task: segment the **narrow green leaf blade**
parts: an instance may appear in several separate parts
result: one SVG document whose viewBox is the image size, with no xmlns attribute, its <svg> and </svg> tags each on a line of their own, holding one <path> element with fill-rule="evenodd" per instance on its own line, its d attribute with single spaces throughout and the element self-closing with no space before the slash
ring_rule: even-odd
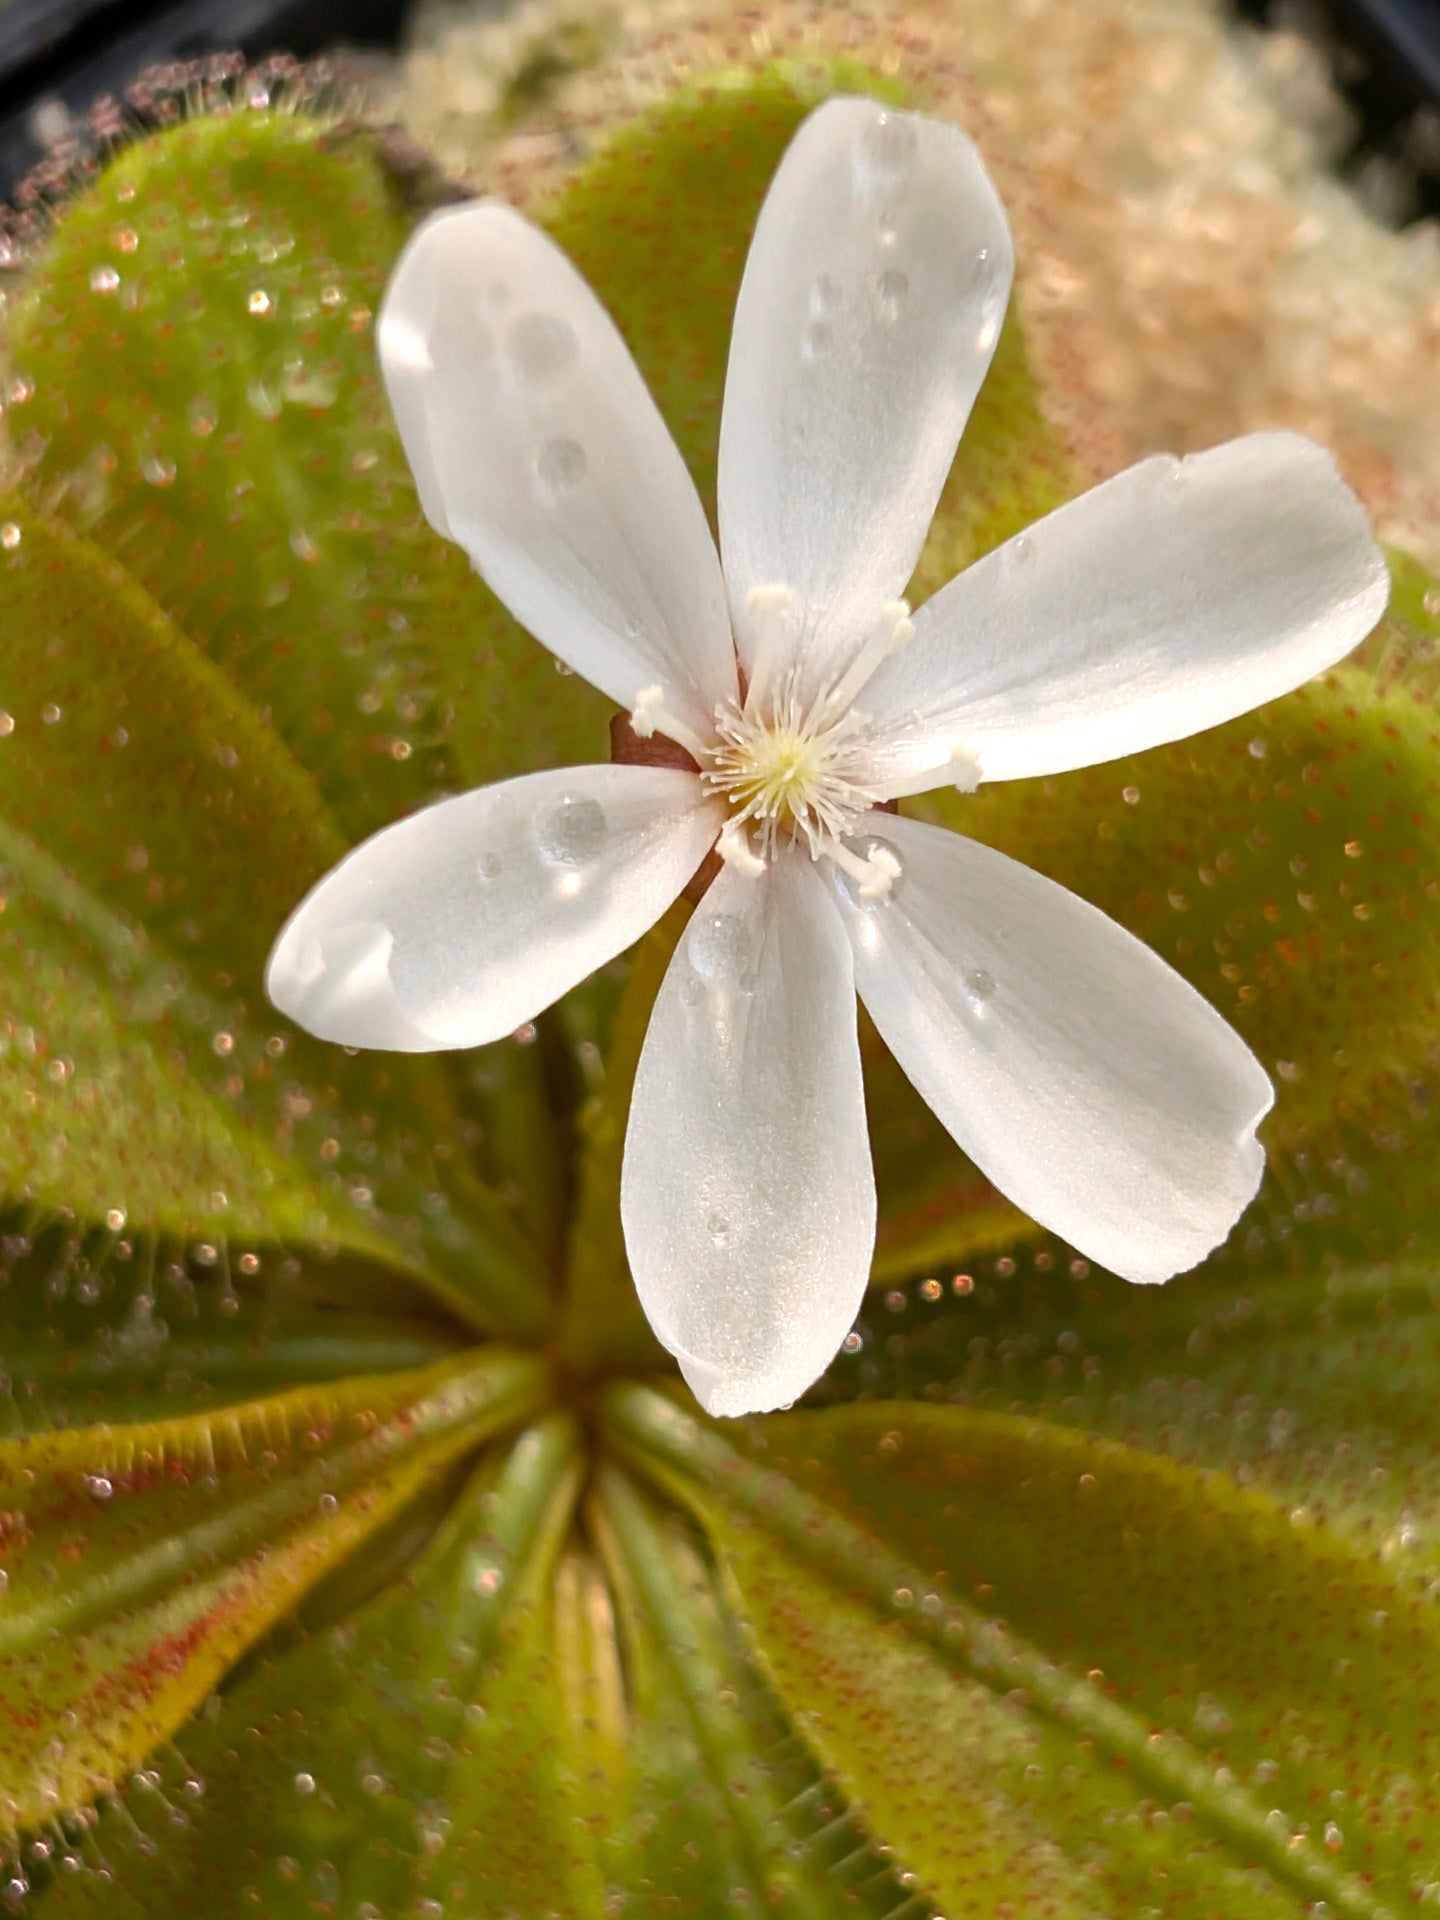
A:
<svg viewBox="0 0 1440 1920">
<path fill-rule="evenodd" d="M 112 1787 L 180 1725 L 248 1646 L 456 1455 L 525 1417 L 545 1395 L 545 1369 L 536 1359 L 495 1350 L 415 1373 L 300 1390 L 215 1415 L 120 1428 L 97 1427 L 0 1443 L 0 1511 L 5 1511 L 5 1606 L 0 1618 L 0 1718 L 0 1819 L 9 1834 L 85 1804 Z"/>
<path fill-rule="evenodd" d="M 842 1782 L 945 1910 L 976 1911 L 988 1876 L 1058 1901 L 1062 1914 L 1128 1911 L 1158 1861 L 1177 1913 L 1303 1913 L 1314 1901 L 1367 1920 L 1404 1912 L 1437 1872 L 1433 1839 L 1413 1830 L 1411 1791 L 1435 1774 L 1440 1727 L 1434 1688 L 1440 1630 L 1429 1602 L 1366 1552 L 1222 1477 L 1016 1416 L 894 1404 L 779 1417 L 750 1427 L 747 1458 L 661 1400 L 632 1389 L 615 1394 L 611 1416 L 637 1462 L 694 1503 L 716 1536 L 773 1681 Z M 977 1839 L 965 1788 L 984 1775 L 989 1841 Z M 924 1754 L 904 1727 L 927 1694 L 933 1702 Z"/>
</svg>

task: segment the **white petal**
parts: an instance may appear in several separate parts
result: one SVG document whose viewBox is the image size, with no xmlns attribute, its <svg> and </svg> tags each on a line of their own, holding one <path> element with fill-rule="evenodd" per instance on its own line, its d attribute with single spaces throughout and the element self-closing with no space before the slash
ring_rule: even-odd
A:
<svg viewBox="0 0 1440 1920">
<path fill-rule="evenodd" d="M 696 490 L 618 331 L 568 259 L 546 236 L 504 205 L 480 201 L 434 214 L 412 236 L 394 271 L 378 321 L 379 354 L 386 384 L 427 517 L 440 533 L 462 545 L 497 596 L 554 653 L 626 709 L 643 689 L 659 683 L 673 709 L 693 727 L 706 726 L 715 702 L 735 691 L 733 651 L 718 561 Z"/>
<path fill-rule="evenodd" d="M 714 840 L 724 813 L 692 774 L 671 769 L 606 765 L 561 769 L 522 777 L 444 801 L 372 835 L 317 884 L 288 921 L 271 952 L 265 987 L 275 1006 L 318 1037 L 351 1046 L 421 1051 L 478 1046 L 505 1037 L 639 937 L 679 894 Z"/>
<path fill-rule="evenodd" d="M 992 358 L 1011 282 L 1013 254 L 1005 215 L 973 144 L 955 126 L 848 96 L 830 101 L 806 120 L 786 153 L 761 211 L 737 302 L 719 450 L 719 517 L 724 568 L 741 655 L 753 673 L 759 629 L 747 601 L 753 588 L 790 587 L 803 617 L 786 628 L 780 666 L 803 645 L 817 673 L 824 659 L 848 650 L 872 623 L 880 606 L 901 594 L 913 570 L 961 432 Z"/>
<path fill-rule="evenodd" d="M 645 1312 L 706 1410 L 725 1415 L 768 1410 L 792 1402 L 823 1372 L 852 1324 L 863 1297 L 875 1239 L 875 1196 L 863 1101 L 851 961 L 843 928 L 808 857 L 790 852 L 753 879 L 727 865 L 700 902 L 661 985 L 638 1067 L 623 1163 L 621 1209 L 629 1260 Z"/>
<path fill-rule="evenodd" d="M 1254 1130 L 1273 1102 L 1272 1085 L 1247 1046 L 1211 1006 L 1141 942 L 1067 890 L 991 849 L 929 825 L 890 817 L 883 829 L 901 864 L 901 876 L 883 901 L 860 903 L 838 879 L 834 884 L 852 938 L 858 990 L 887 1046 L 944 1125 L 990 1180 L 1031 1216 L 1110 1269 L 1133 1281 L 1160 1281 L 1195 1264 L 1225 1237 L 1258 1188 L 1265 1160 Z"/>
<path fill-rule="evenodd" d="M 1188 457 L 1148 459 L 1056 511 L 960 575 L 918 611 L 911 644 L 885 660 L 858 698 L 876 733 L 875 778 L 889 795 L 918 791 L 946 782 L 952 749 L 973 755 L 985 781 L 1062 772 L 1189 736 L 1289 691 L 1345 656 L 1373 627 L 1387 604 L 1388 574 L 1362 509 L 1323 448 L 1295 434 L 1263 432 Z"/>
</svg>

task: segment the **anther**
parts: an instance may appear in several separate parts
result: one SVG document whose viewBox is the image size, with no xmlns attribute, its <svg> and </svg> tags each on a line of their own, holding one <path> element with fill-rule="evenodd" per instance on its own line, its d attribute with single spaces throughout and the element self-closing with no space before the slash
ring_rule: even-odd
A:
<svg viewBox="0 0 1440 1920">
<path fill-rule="evenodd" d="M 659 712 L 663 701 L 663 689 L 657 685 L 640 690 L 630 716 L 630 725 L 639 738 L 650 738 L 656 731 Z"/>
<path fill-rule="evenodd" d="M 724 862 L 746 877 L 754 878 L 765 872 L 765 862 L 754 854 L 743 826 L 738 820 L 731 820 L 722 830 L 716 844 L 716 850 Z"/>
</svg>

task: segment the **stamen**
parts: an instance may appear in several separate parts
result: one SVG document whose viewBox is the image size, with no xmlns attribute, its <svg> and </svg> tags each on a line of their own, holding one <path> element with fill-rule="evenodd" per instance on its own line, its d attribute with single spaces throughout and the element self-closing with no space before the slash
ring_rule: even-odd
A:
<svg viewBox="0 0 1440 1920">
<path fill-rule="evenodd" d="M 848 667 L 820 703 L 825 713 L 837 713 L 848 709 L 856 696 L 886 658 L 908 642 L 915 634 L 909 606 L 903 599 L 882 604 L 878 612 L 876 627 L 870 638 L 861 645 Z"/>
<path fill-rule="evenodd" d="M 741 818 L 732 818 L 722 830 L 716 844 L 716 850 L 724 862 L 746 877 L 755 878 L 765 871 L 766 862 L 754 854 Z"/>
<path fill-rule="evenodd" d="M 888 894 L 902 870 L 900 863 L 892 851 L 883 845 L 872 845 L 867 855 L 862 856 L 837 838 L 825 849 L 829 856 L 840 868 L 858 882 L 858 894 L 861 899 L 870 900 L 881 898 Z"/>
<path fill-rule="evenodd" d="M 709 750 L 696 733 L 664 707 L 664 689 L 657 684 L 640 690 L 630 716 L 630 725 L 638 738 L 648 739 L 658 732 L 680 745 L 699 763 L 708 757 Z"/>
<path fill-rule="evenodd" d="M 953 785 L 960 793 L 970 793 L 976 790 L 980 782 L 982 771 L 980 760 L 974 750 L 962 743 L 957 743 L 950 748 L 950 764 Z"/>
<path fill-rule="evenodd" d="M 768 693 L 770 677 L 784 628 L 784 616 L 790 611 L 794 601 L 793 591 L 782 583 L 755 585 L 746 595 L 746 610 L 754 616 L 755 652 L 745 704 L 746 713 L 754 713 Z"/>
</svg>

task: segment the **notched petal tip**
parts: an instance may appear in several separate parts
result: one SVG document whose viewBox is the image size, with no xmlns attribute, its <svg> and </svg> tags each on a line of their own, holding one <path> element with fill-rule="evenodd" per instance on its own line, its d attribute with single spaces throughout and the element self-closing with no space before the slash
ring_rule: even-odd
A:
<svg viewBox="0 0 1440 1920">
<path fill-rule="evenodd" d="M 373 1049 L 410 1052 L 433 1051 L 446 1045 L 419 1026 L 402 1006 L 389 973 L 395 935 L 378 922 L 357 922 L 316 933 L 297 915 L 285 926 L 272 951 L 265 975 L 265 992 L 275 1007 L 313 1036 L 336 1044 Z"/>
<path fill-rule="evenodd" d="M 833 1356 L 827 1355 L 814 1370 L 807 1368 L 796 1371 L 794 1379 L 783 1377 L 758 1380 L 731 1376 L 703 1362 L 677 1354 L 676 1359 L 683 1377 L 703 1410 L 714 1418 L 733 1418 L 786 1410 L 823 1374 Z"/>
</svg>

